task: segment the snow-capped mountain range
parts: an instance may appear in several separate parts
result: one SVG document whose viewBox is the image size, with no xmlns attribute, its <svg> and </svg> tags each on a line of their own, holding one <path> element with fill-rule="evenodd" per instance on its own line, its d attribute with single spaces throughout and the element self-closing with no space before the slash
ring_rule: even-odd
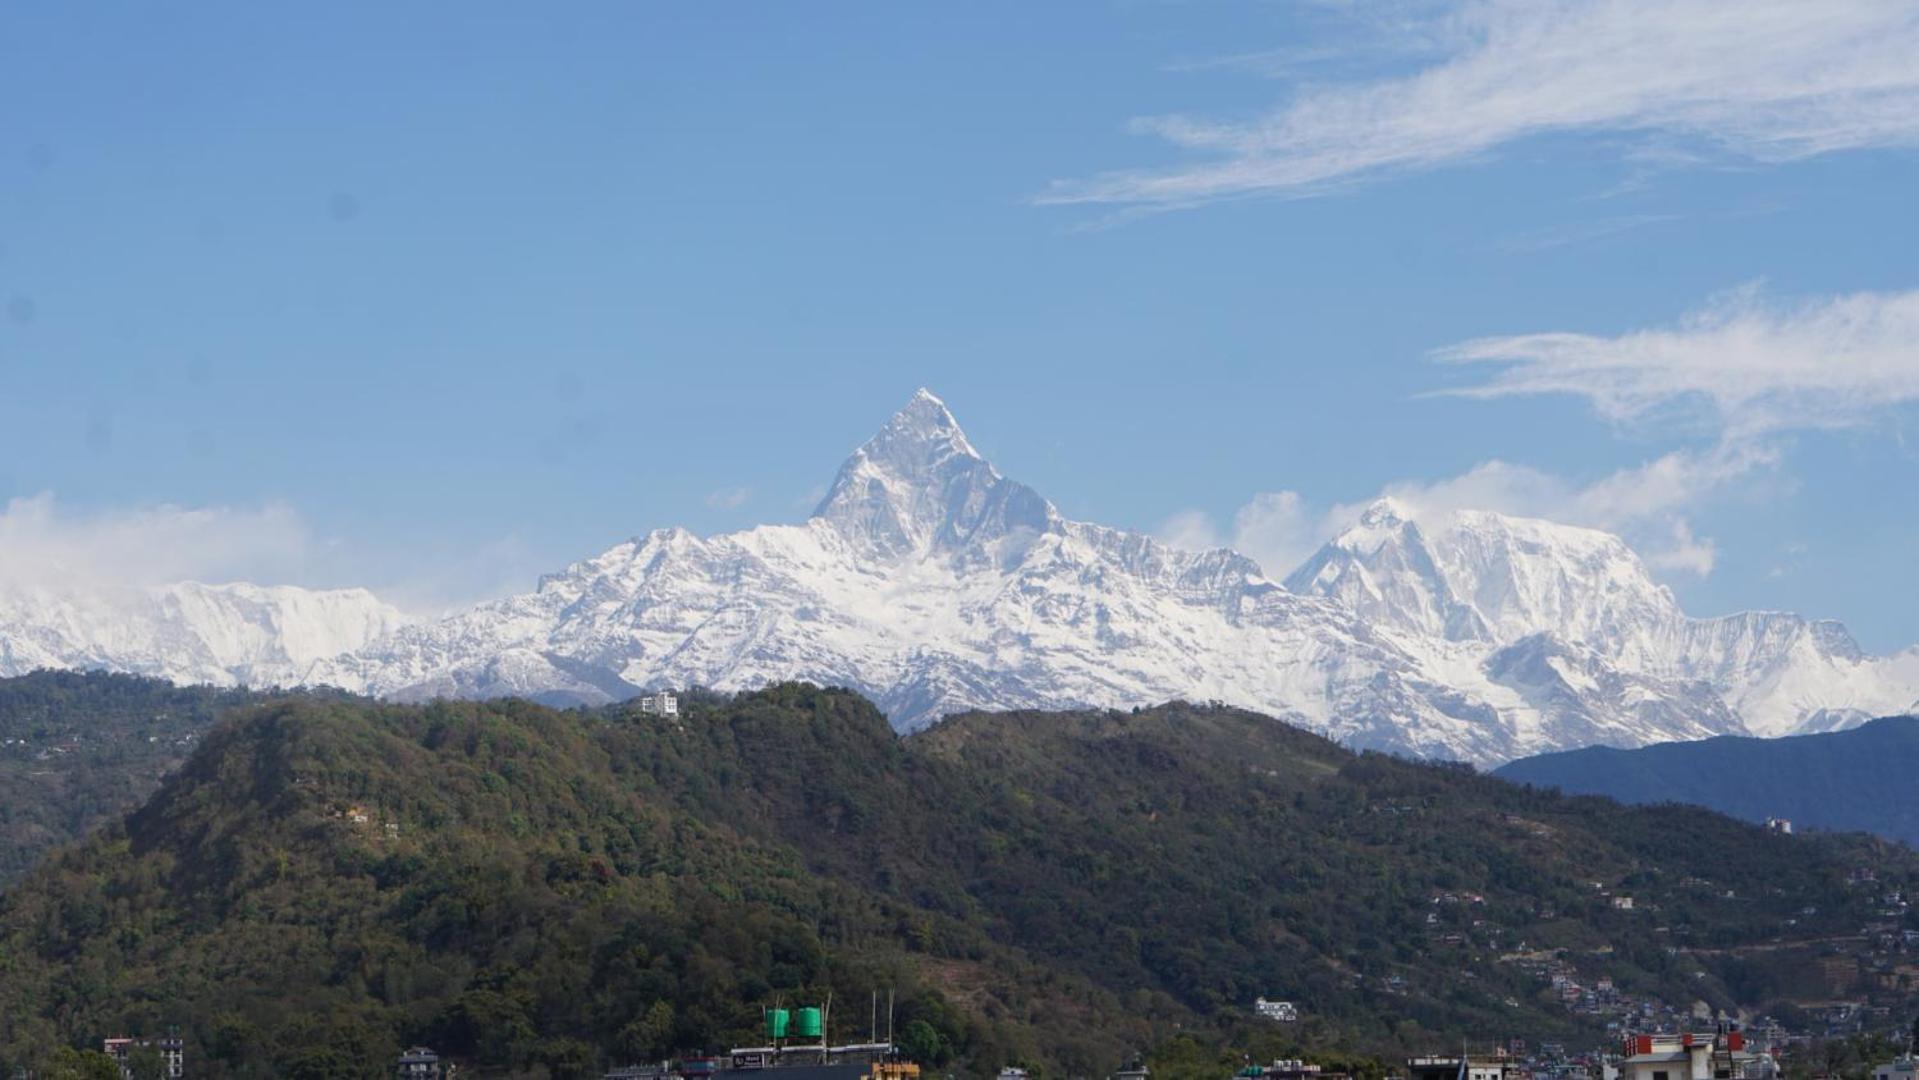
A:
<svg viewBox="0 0 1919 1080">
<path fill-rule="evenodd" d="M 70 582 L 32 585 L 0 583 L 0 675 L 16 675 L 40 668 L 107 669 L 162 677 L 181 684 L 279 686 L 300 684 L 317 662 L 364 647 L 408 623 L 402 612 L 363 589 L 313 590 L 289 586 L 264 587 L 243 583 L 214 585 L 186 582 L 151 587 L 85 586 Z"/>
<path fill-rule="evenodd" d="M 396 699 L 515 694 L 562 702 L 609 702 L 655 687 L 748 688 L 792 677 L 855 687 L 873 698 L 904 731 L 965 708 L 1124 707 L 1182 697 L 1246 705 L 1359 745 L 1490 764 L 1546 750 L 1830 728 L 1913 707 L 1919 696 L 1919 649 L 1884 658 L 1866 657 L 1838 624 L 1771 612 L 1692 620 L 1622 541 L 1605 533 L 1479 512 L 1423 522 L 1384 499 L 1280 584 L 1236 551 L 1180 551 L 1146 535 L 1068 520 L 1035 491 L 1003 476 L 975 451 L 943 403 L 923 390 L 847 461 L 809 520 L 702 538 L 681 529 L 658 529 L 541 579 L 536 589 L 435 621 L 411 622 L 367 593 L 183 584 L 100 602 L 0 594 L 0 675 L 48 665 L 141 671 L 187 682 L 334 685 Z"/>
</svg>

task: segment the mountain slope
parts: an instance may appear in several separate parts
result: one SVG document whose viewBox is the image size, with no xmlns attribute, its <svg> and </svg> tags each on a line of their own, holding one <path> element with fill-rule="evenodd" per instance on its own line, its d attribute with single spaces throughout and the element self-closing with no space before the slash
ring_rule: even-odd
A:
<svg viewBox="0 0 1919 1080">
<path fill-rule="evenodd" d="M 1252 705 L 1359 743 L 1445 756 L 1498 761 L 1517 750 L 1495 709 L 1453 689 L 1406 649 L 1380 638 L 1340 605 L 1288 593 L 1236 552 L 1181 552 L 1146 536 L 1067 520 L 1031 489 L 1003 477 L 974 451 L 943 404 L 924 390 L 844 464 L 816 514 L 800 526 L 767 526 L 701 540 L 681 529 L 654 532 L 543 579 L 539 588 L 436 623 L 406 629 L 314 671 L 313 679 L 400 700 L 518 693 L 558 702 L 618 700 L 641 687 L 701 685 L 744 690 L 788 677 L 849 685 L 874 698 L 902 730 L 917 729 L 959 709 L 1127 705 L 1190 695 Z"/>
<path fill-rule="evenodd" d="M 200 737 L 226 709 L 263 700 L 262 695 L 203 687 L 178 688 L 161 680 L 124 675 L 45 671 L 0 681 L 0 888 L 22 875 L 50 848 L 68 843 L 139 806 L 158 789 L 162 778 L 185 760 Z"/>
<path fill-rule="evenodd" d="M 1591 748 L 1521 759 L 1501 767 L 1494 774 L 1506 780 L 1580 794 L 1604 795 L 1627 803 L 1686 802 L 1752 821 L 1783 817 L 1801 828 L 1866 831 L 1919 848 L 1919 797 L 1909 780 L 1919 769 L 1919 717 L 1877 719 L 1847 731 L 1769 739 L 1723 737 L 1694 742 L 1661 744 L 1634 749 Z"/>
<path fill-rule="evenodd" d="M 1608 976 L 1633 995 L 1727 1007 L 1830 994 L 1833 965 L 1813 962 L 1826 941 L 1870 918 L 1877 898 L 1846 889 L 1847 871 L 1872 864 L 1890 889 L 1919 882 L 1919 856 L 1860 836 L 1782 837 L 1702 811 L 1644 810 L 1535 792 L 1456 769 L 1351 754 L 1322 739 L 1240 710 L 1176 705 L 1134 713 L 968 714 L 902 742 L 872 707 L 849 693 L 790 685 L 733 699 L 691 694 L 679 723 L 625 709 L 558 713 L 520 702 L 379 706 L 343 699 L 274 701 L 220 727 L 144 808 L 0 893 L 0 1068 L 30 1063 L 55 1045 L 180 1023 L 207 1074 L 380 1075 L 397 1046 L 424 1038 L 487 1074 L 543 1067 L 557 1075 L 749 1037 L 760 1004 L 776 995 L 862 1001 L 876 988 L 900 987 L 903 1016 L 935 1030 L 933 1054 L 975 1072 L 1018 1059 L 1081 1075 L 1113 1067 L 1124 1052 L 1180 1030 L 1214 1038 L 1260 994 L 1300 1001 L 1311 1033 L 1387 1047 L 1498 1029 L 1593 1035 L 1514 954 L 1558 950 L 1581 978 Z M 1606 893 L 1628 892 L 1661 915 L 1615 910 Z M 1763 978 L 1742 956 L 1746 946 L 1764 949 Z M 1867 991 L 1890 1008 L 1911 1004 L 1885 989 Z"/>
<path fill-rule="evenodd" d="M 1335 599 L 1386 633 L 1411 641 L 1443 641 L 1477 661 L 1477 670 L 1497 685 L 1510 685 L 1501 651 L 1528 640 L 1585 654 L 1588 679 L 1634 685 L 1626 700 L 1644 703 L 1636 727 L 1622 702 L 1576 693 L 1563 694 L 1564 708 L 1545 708 L 1546 717 L 1592 715 L 1612 718 L 1622 739 L 1590 725 L 1591 742 L 1632 746 L 1657 741 L 1725 734 L 1777 734 L 1842 726 L 1919 703 L 1919 650 L 1881 659 L 1864 654 L 1840 624 L 1769 611 L 1705 619 L 1689 618 L 1622 540 L 1603 532 L 1483 512 L 1452 512 L 1417 522 L 1406 507 L 1388 498 L 1369 507 L 1355 526 L 1329 543 L 1286 579 L 1292 591 Z"/>
</svg>

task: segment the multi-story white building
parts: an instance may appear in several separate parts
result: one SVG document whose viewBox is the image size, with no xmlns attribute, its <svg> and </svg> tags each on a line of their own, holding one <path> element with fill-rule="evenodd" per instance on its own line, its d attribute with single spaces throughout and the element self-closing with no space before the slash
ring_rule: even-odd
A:
<svg viewBox="0 0 1919 1080">
<path fill-rule="evenodd" d="M 1268 1000 L 1262 997 L 1255 1000 L 1255 1009 L 1257 1014 L 1266 1019 L 1278 1022 L 1293 1022 L 1298 1020 L 1298 1011 L 1293 1002 Z"/>
<path fill-rule="evenodd" d="M 159 1054 L 167 1077 L 171 1080 L 176 1080 L 184 1076 L 183 1040 L 177 1034 L 162 1038 L 108 1037 L 103 1040 L 103 1052 L 115 1062 L 123 1078 L 131 1078 L 133 1074 L 131 1058 L 136 1051 L 151 1048 Z"/>
<path fill-rule="evenodd" d="M 1619 1080 L 1758 1080 L 1771 1074 L 1772 1059 L 1748 1050 L 1743 1032 L 1638 1035 L 1628 1038 L 1625 1057 L 1619 1064 Z"/>
</svg>

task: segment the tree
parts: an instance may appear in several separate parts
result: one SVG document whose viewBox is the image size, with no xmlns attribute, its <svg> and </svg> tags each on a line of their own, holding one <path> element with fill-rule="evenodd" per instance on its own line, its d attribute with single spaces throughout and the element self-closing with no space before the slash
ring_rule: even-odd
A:
<svg viewBox="0 0 1919 1080">
<path fill-rule="evenodd" d="M 662 1059 L 672 1054 L 676 1016 L 672 1007 L 665 999 L 656 1000 L 642 1015 L 624 1025 L 617 1036 L 617 1050 L 627 1063 Z"/>
<path fill-rule="evenodd" d="M 906 1025 L 897 1040 L 900 1053 L 909 1060 L 924 1065 L 938 1065 L 944 1063 L 948 1055 L 948 1048 L 936 1029 L 924 1020 L 914 1020 Z"/>
<path fill-rule="evenodd" d="M 121 1072 L 113 1059 L 102 1052 L 91 1050 L 80 1051 L 69 1047 L 62 1047 L 54 1055 L 43 1075 L 49 1080 L 122 1080 Z"/>
<path fill-rule="evenodd" d="M 128 1056 L 128 1074 L 132 1080 L 164 1080 L 167 1075 L 166 1059 L 158 1048 L 150 1046 L 142 1046 L 131 1051 Z"/>
</svg>

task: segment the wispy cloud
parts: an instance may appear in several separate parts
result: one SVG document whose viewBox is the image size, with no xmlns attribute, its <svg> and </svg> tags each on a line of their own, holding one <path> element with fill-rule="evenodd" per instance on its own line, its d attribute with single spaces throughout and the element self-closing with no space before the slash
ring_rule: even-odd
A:
<svg viewBox="0 0 1919 1080">
<path fill-rule="evenodd" d="M 1191 550 L 1226 544 L 1256 560 L 1270 577 L 1284 577 L 1322 545 L 1353 524 L 1367 505 L 1380 496 L 1395 498 L 1421 520 L 1436 521 L 1462 511 L 1487 511 L 1602 529 L 1625 537 L 1655 569 L 1705 576 L 1713 569 L 1717 551 L 1712 539 L 1696 537 L 1686 513 L 1729 483 L 1778 464 L 1779 456 L 1772 448 L 1753 444 L 1724 444 L 1705 451 L 1677 451 L 1582 483 L 1532 467 L 1499 460 L 1486 461 L 1461 474 L 1436 481 L 1402 481 L 1388 484 L 1373 496 L 1358 502 L 1313 506 L 1293 490 L 1257 494 L 1236 512 L 1230 528 L 1221 529 L 1202 512 L 1188 510 L 1172 516 L 1156 533 L 1165 542 Z"/>
<path fill-rule="evenodd" d="M 292 575 L 309 563 L 320 546 L 300 514 L 284 504 L 270 503 L 256 508 L 156 506 L 88 513 L 66 510 L 50 493 L 11 499 L 0 511 L 0 584 L 71 585 L 145 585 L 192 579 L 214 582 L 237 580 L 277 581 Z"/>
<path fill-rule="evenodd" d="M 1481 383 L 1445 392 L 1479 398 L 1569 393 L 1587 398 L 1600 415 L 1611 422 L 1677 421 L 1716 427 L 1728 441 L 1743 442 L 1781 431 L 1857 426 L 1872 421 L 1893 407 L 1919 402 L 1919 292 L 1865 293 L 1801 302 L 1776 302 L 1750 287 L 1724 295 L 1669 328 L 1637 331 L 1610 337 L 1567 332 L 1537 333 L 1472 340 L 1439 351 L 1438 358 L 1449 363 L 1481 366 L 1487 375 Z"/>
<path fill-rule="evenodd" d="M 1529 254 L 1589 242 L 1652 225 L 1678 220 L 1678 216 L 1670 214 L 1638 214 L 1616 216 L 1549 226 L 1508 237 L 1496 243 L 1497 249 L 1510 253 Z"/>
<path fill-rule="evenodd" d="M 1633 155 L 1670 161 L 1725 158 L 1771 163 L 1853 148 L 1919 145 L 1919 9 L 1905 0 L 1481 0 L 1464 0 L 1426 21 L 1444 56 L 1416 71 L 1377 78 L 1305 86 L 1266 116 L 1240 122 L 1176 115 L 1137 119 L 1131 126 L 1206 159 L 1157 171 L 1126 171 L 1054 184 L 1038 201 L 1176 207 L 1247 195 L 1303 196 L 1380 174 L 1432 168 L 1466 160 L 1530 136 L 1572 132 L 1624 133 Z"/>
<path fill-rule="evenodd" d="M 720 489 L 709 493 L 704 500 L 708 508 L 723 509 L 735 509 L 744 505 L 751 498 L 751 488 L 740 486 Z"/>
<path fill-rule="evenodd" d="M 1626 536 L 1656 569 L 1705 575 L 1715 563 L 1715 542 L 1695 534 L 1688 515 L 1717 493 L 1779 467 L 1790 432 L 1865 426 L 1919 402 L 1919 292 L 1868 293 L 1790 302 L 1769 299 L 1754 286 L 1718 297 L 1671 326 L 1608 336 L 1554 332 L 1476 339 L 1437 351 L 1440 361 L 1466 366 L 1478 380 L 1444 394 L 1486 398 L 1569 393 L 1586 398 L 1603 419 L 1665 436 L 1707 436 L 1706 447 L 1678 450 L 1582 483 L 1534 467 L 1495 459 L 1443 480 L 1394 482 L 1381 489 L 1424 518 L 1481 509 L 1599 528 Z M 1160 531 L 1163 539 L 1192 546 L 1202 539 L 1228 543 L 1256 558 L 1269 573 L 1282 574 L 1356 518 L 1366 502 L 1309 508 L 1292 491 L 1258 494 L 1224 530 L 1190 511 L 1176 516 Z"/>
</svg>

